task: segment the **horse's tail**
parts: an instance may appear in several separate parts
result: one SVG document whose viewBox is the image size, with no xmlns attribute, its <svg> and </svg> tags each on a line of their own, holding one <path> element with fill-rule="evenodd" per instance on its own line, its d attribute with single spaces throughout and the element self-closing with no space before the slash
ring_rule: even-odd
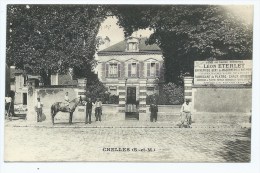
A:
<svg viewBox="0 0 260 173">
<path fill-rule="evenodd" d="M 54 106 L 52 104 L 51 106 L 51 116 L 53 116 L 54 110 Z"/>
</svg>

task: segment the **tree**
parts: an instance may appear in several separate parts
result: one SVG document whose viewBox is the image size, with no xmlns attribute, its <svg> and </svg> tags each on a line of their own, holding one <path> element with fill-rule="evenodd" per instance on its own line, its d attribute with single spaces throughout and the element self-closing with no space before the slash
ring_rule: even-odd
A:
<svg viewBox="0 0 260 173">
<path fill-rule="evenodd" d="M 94 57 L 98 43 L 96 37 L 101 23 L 105 18 L 107 11 L 106 7 L 95 5 L 82 6 L 72 5 L 22 5 L 8 5 L 7 10 L 7 36 L 7 61 L 8 65 L 16 65 L 17 68 L 23 69 L 28 73 L 33 73 L 42 74 L 42 77 L 47 81 L 46 76 L 50 76 L 50 73 L 66 73 L 69 67 L 72 67 L 78 69 L 80 68 L 89 69 L 85 71 L 83 70 L 77 73 L 80 77 L 88 75 L 95 65 Z"/>
<path fill-rule="evenodd" d="M 119 20 L 118 24 L 124 28 L 125 36 L 129 36 L 135 31 L 139 29 L 144 29 L 148 28 L 154 31 L 148 40 L 146 44 L 157 44 L 161 49 L 164 57 L 165 67 L 165 78 L 166 82 L 173 82 L 177 84 L 182 84 L 182 76 L 188 72 L 192 75 L 193 73 L 193 62 L 196 60 L 219 59 L 252 59 L 252 34 L 253 32 L 252 25 L 248 25 L 244 23 L 240 19 L 235 17 L 233 13 L 227 11 L 225 7 L 212 5 L 165 5 L 163 6 L 117 6 L 117 7 L 114 13 L 118 18 Z"/>
<path fill-rule="evenodd" d="M 218 59 L 252 59 L 252 25 L 247 25 L 242 22 L 222 6 L 202 5 L 166 5 L 162 6 L 156 5 L 151 6 L 143 5 L 141 6 L 107 5 L 8 5 L 7 12 L 7 53 L 7 65 L 15 65 L 29 73 L 40 73 L 47 78 L 53 73 L 57 72 L 64 73 L 71 67 L 75 68 L 78 76 L 87 77 L 96 64 L 94 57 L 97 47 L 101 43 L 97 35 L 100 26 L 103 20 L 108 16 L 115 15 L 119 20 L 118 24 L 125 30 L 125 36 L 131 35 L 133 31 L 149 28 L 155 32 L 148 39 L 147 44 L 157 44 L 161 49 L 164 57 L 165 65 L 165 78 L 166 82 L 173 82 L 177 84 L 182 84 L 182 76 L 187 72 L 193 75 L 193 63 L 195 60 Z"/>
</svg>

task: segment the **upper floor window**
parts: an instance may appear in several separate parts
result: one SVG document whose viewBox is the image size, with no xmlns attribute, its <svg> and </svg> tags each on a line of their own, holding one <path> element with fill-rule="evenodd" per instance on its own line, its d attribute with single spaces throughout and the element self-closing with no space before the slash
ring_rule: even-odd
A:
<svg viewBox="0 0 260 173">
<path fill-rule="evenodd" d="M 159 63 L 157 62 L 150 62 L 148 63 L 147 64 L 147 77 L 159 77 L 159 69 L 160 71 L 159 67 Z"/>
<path fill-rule="evenodd" d="M 107 63 L 106 66 L 106 77 L 113 78 L 120 77 L 121 70 L 120 66 L 121 67 L 119 63 Z"/>
<path fill-rule="evenodd" d="M 139 77 L 139 63 L 133 62 L 135 63 L 129 63 L 128 66 L 128 77 Z"/>
<path fill-rule="evenodd" d="M 136 51 L 137 49 L 137 43 L 131 42 L 129 43 L 128 44 L 128 51 Z"/>
</svg>

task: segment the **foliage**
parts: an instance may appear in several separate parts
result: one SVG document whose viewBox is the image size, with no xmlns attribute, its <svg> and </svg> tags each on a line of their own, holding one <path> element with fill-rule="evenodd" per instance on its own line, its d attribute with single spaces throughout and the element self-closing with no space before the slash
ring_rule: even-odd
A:
<svg viewBox="0 0 260 173">
<path fill-rule="evenodd" d="M 109 95 L 109 99 L 108 104 L 119 104 L 119 96 L 117 95 Z"/>
<path fill-rule="evenodd" d="M 91 98 L 92 101 L 96 101 L 97 98 L 100 98 L 103 103 L 105 99 L 105 93 L 107 93 L 107 89 L 102 82 L 101 83 L 97 77 L 97 75 L 92 72 L 89 76 L 87 80 L 86 92 L 86 96 L 87 98 Z"/>
<path fill-rule="evenodd" d="M 147 96 L 146 100 L 146 104 L 150 105 L 152 103 L 160 105 L 178 105 L 182 104 L 184 100 L 184 96 L 183 92 L 184 90 L 182 86 L 179 86 L 173 83 L 167 83 L 169 84 L 165 84 L 159 85 L 159 95 L 155 94 Z"/>
<path fill-rule="evenodd" d="M 87 77 L 96 64 L 94 56 L 98 46 L 102 41 L 97 36 L 101 23 L 108 16 L 114 15 L 119 19 L 118 24 L 125 30 L 125 36 L 131 35 L 133 31 L 149 28 L 155 32 L 148 39 L 147 44 L 156 44 L 161 48 L 165 62 L 165 78 L 166 82 L 173 82 L 178 85 L 182 84 L 182 77 L 187 71 L 193 76 L 193 62 L 196 60 L 219 59 L 252 59 L 252 25 L 246 25 L 222 6 L 210 5 L 155 5 L 151 6 L 145 5 L 80 5 L 7 5 L 7 65 L 15 65 L 29 73 L 41 73 L 47 84 L 51 73 L 57 72 L 65 74 L 69 67 L 73 67 L 79 77 Z"/>
<path fill-rule="evenodd" d="M 193 72 L 193 62 L 197 60 L 218 59 L 216 60 L 227 59 L 252 59 L 252 36 L 253 30 L 252 25 L 245 24 L 240 18 L 236 17 L 223 6 L 207 5 L 168 5 L 160 6 L 128 6 L 118 7 L 115 13 L 119 20 L 118 24 L 124 28 L 125 34 L 126 36 L 130 35 L 135 31 L 139 29 L 144 29 L 148 28 L 154 32 L 150 37 L 147 43 L 150 44 L 156 44 L 161 48 L 165 62 L 165 78 L 166 82 L 173 82 L 177 84 L 182 84 L 182 77 L 184 73 L 189 72 L 192 76 Z"/>
<path fill-rule="evenodd" d="M 52 73 L 57 72 L 62 73 L 66 73 L 69 67 L 91 69 L 87 71 L 82 70 L 79 74 L 81 76 L 87 76 L 85 72 L 89 72 L 95 65 L 94 55 L 99 42 L 96 38 L 101 22 L 105 19 L 106 7 L 95 5 L 82 6 L 72 5 L 13 5 L 8 5 L 7 10 L 7 36 L 7 61 L 8 65 L 15 65 L 20 69 L 25 69 L 27 73 L 33 73 L 42 74 L 43 78 Z"/>
</svg>

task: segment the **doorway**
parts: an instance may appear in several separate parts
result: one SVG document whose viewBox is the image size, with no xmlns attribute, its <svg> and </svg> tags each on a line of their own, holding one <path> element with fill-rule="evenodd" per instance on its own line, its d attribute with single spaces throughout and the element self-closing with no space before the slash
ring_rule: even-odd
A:
<svg viewBox="0 0 260 173">
<path fill-rule="evenodd" d="M 27 93 L 23 93 L 23 105 L 27 105 Z"/>
<path fill-rule="evenodd" d="M 127 87 L 126 105 L 125 110 L 126 110 L 125 119 L 128 120 L 139 120 L 138 105 L 137 106 L 136 95 L 136 87 Z"/>
</svg>

